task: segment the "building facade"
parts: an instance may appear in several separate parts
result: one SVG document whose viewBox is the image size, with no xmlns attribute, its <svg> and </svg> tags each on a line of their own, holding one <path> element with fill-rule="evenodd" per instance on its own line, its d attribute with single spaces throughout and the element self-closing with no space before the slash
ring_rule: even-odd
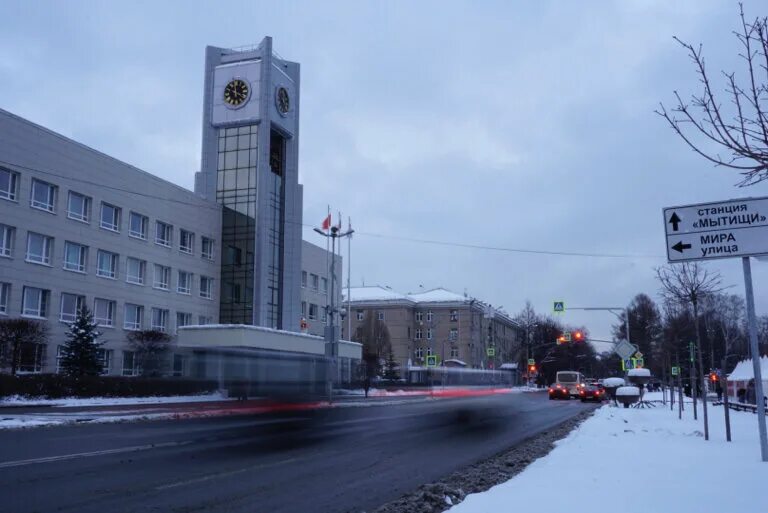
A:
<svg viewBox="0 0 768 513">
<path fill-rule="evenodd" d="M 329 303 L 331 286 L 329 273 L 330 253 L 323 248 L 303 240 L 302 247 L 301 286 L 301 316 L 306 324 L 306 332 L 313 335 L 323 336 L 328 317 L 326 307 Z M 334 293 L 336 306 L 341 305 L 342 295 L 340 278 L 343 274 L 342 270 L 343 260 L 340 255 L 336 255 Z"/>
<path fill-rule="evenodd" d="M 385 287 L 352 287 L 350 297 L 351 337 L 343 336 L 351 340 L 357 340 L 355 333 L 369 315 L 387 325 L 395 358 L 401 370 L 411 365 L 425 365 L 427 356 L 436 355 L 439 362 L 474 368 L 499 368 L 503 363 L 517 362 L 524 337 L 524 330 L 504 312 L 476 299 L 440 288 L 412 294 L 402 294 Z"/>
<path fill-rule="evenodd" d="M 86 305 L 92 310 L 102 332 L 104 365 L 108 374 L 134 375 L 137 371 L 126 345 L 127 331 L 154 328 L 173 334 L 178 326 L 214 323 L 219 321 L 219 292 L 221 253 L 221 207 L 187 190 L 117 160 L 0 109 L 0 316 L 46 320 L 50 330 L 49 344 L 24 347 L 21 362 L 21 372 L 55 372 L 58 349 L 79 306 Z"/>
<path fill-rule="evenodd" d="M 298 181 L 300 78 L 299 64 L 281 59 L 272 52 L 272 39 L 267 37 L 256 47 L 236 50 L 212 47 L 206 49 L 201 169 L 195 180 L 195 191 L 201 196 L 223 206 L 221 290 L 221 323 L 248 324 L 298 332 L 301 318 L 300 305 L 302 188 Z"/>
</svg>

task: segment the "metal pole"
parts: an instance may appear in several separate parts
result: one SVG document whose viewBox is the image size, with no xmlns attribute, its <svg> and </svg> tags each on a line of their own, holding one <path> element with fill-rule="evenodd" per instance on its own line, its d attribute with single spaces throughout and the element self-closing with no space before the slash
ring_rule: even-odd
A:
<svg viewBox="0 0 768 513">
<path fill-rule="evenodd" d="M 695 366 L 694 362 L 696 349 L 693 343 L 689 342 L 689 382 L 690 386 L 693 405 L 694 420 L 698 420 L 697 396 L 696 389 Z"/>
<path fill-rule="evenodd" d="M 348 237 L 348 251 L 347 284 L 347 298 L 348 296 L 347 305 L 348 327 L 346 340 L 352 340 L 351 327 L 351 260 L 351 233 Z M 348 230 L 351 230 L 351 218 L 348 218 Z"/>
<path fill-rule="evenodd" d="M 630 338 L 629 319 L 629 307 L 625 308 L 625 323 L 626 335 L 627 342 L 631 342 Z"/>
<path fill-rule="evenodd" d="M 724 392 L 723 401 L 724 413 L 726 432 L 726 439 L 729 443 L 731 440 L 730 419 L 729 414 L 728 391 L 728 386 L 727 375 L 725 369 L 727 361 L 727 355 L 725 355 L 722 360 L 721 369 L 721 386 Z"/>
<path fill-rule="evenodd" d="M 709 440 L 708 414 L 707 401 L 707 377 L 704 370 L 700 329 L 698 315 L 698 300 L 693 301 L 697 353 L 697 357 L 700 375 L 700 379 L 702 388 L 702 403 L 704 427 L 704 434 L 705 442 Z"/>
<path fill-rule="evenodd" d="M 758 425 L 760 440 L 762 462 L 768 462 L 768 436 L 766 432 L 766 426 L 764 396 L 762 381 L 760 356 L 757 335 L 757 328 L 751 270 L 751 265 L 749 257 L 742 257 L 747 307 L 750 350 L 752 358 L 754 374 Z"/>
</svg>

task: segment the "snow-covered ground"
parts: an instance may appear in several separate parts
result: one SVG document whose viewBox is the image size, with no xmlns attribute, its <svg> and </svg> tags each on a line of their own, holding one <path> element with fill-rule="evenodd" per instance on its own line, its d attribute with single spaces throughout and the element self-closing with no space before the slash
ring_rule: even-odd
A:
<svg viewBox="0 0 768 513">
<path fill-rule="evenodd" d="M 723 407 L 710 407 L 710 441 L 704 441 L 701 404 L 698 421 L 693 421 L 691 405 L 687 404 L 682 420 L 678 420 L 677 404 L 674 411 L 661 406 L 648 409 L 628 409 L 605 406 L 559 443 L 549 455 L 534 462 L 518 476 L 483 493 L 469 495 L 463 502 L 449 509 L 450 513 L 481 513 L 519 510 L 532 511 L 582 513 L 637 513 L 660 512 L 701 513 L 716 512 L 764 513 L 768 510 L 768 494 L 765 488 L 768 476 L 768 463 L 761 463 L 756 414 L 731 411 L 732 443 L 725 442 Z M 660 398 L 658 394 L 647 394 L 646 400 Z"/>
<path fill-rule="evenodd" d="M 227 397 L 218 392 L 209 394 L 180 396 L 123 397 L 106 397 L 50 399 L 26 398 L 19 396 L 11 396 L 0 400 L 0 409 L 4 406 L 46 406 L 69 407 L 105 406 L 128 405 L 154 404 L 183 403 L 217 401 L 227 400 Z"/>
</svg>

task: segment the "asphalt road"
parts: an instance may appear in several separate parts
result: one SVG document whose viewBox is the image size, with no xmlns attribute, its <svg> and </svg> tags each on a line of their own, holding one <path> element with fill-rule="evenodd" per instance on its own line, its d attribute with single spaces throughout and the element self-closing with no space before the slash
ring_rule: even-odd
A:
<svg viewBox="0 0 768 513">
<path fill-rule="evenodd" d="M 46 512 L 53 511 L 100 512 L 358 512 L 371 510 L 415 488 L 510 447 L 591 407 L 576 401 L 548 401 L 544 393 L 519 393 L 480 398 L 411 401 L 406 403 L 330 409 L 313 416 L 235 416 L 201 419 L 70 426 L 1 431 L 0 443 L 0 512 Z"/>
</svg>

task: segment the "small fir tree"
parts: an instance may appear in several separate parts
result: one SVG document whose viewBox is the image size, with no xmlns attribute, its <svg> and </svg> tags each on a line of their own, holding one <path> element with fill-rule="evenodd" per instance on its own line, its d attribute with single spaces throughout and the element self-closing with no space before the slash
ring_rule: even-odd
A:
<svg viewBox="0 0 768 513">
<path fill-rule="evenodd" d="M 394 357 L 393 349 L 390 347 L 387 353 L 387 358 L 385 362 L 384 369 L 384 378 L 388 380 L 395 380 L 399 379 L 398 365 Z"/>
<path fill-rule="evenodd" d="M 70 326 L 65 344 L 62 349 L 60 366 L 64 374 L 72 377 L 95 376 L 99 375 L 103 369 L 102 359 L 100 358 L 99 351 L 103 343 L 97 341 L 101 334 L 98 330 L 92 314 L 87 307 L 82 307 L 78 312 L 74 321 Z"/>
</svg>

